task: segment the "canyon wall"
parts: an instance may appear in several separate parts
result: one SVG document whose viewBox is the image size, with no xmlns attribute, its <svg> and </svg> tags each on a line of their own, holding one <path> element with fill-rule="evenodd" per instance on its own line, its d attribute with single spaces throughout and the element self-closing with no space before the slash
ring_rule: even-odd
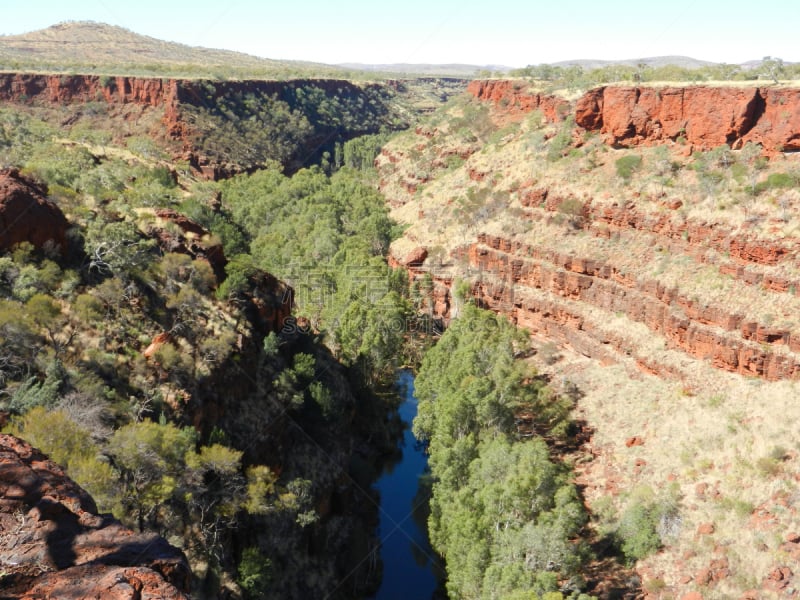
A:
<svg viewBox="0 0 800 600">
<path fill-rule="evenodd" d="M 431 274 L 435 289 L 430 309 L 446 322 L 458 307 L 452 293 L 453 282 L 460 278 L 470 281 L 470 292 L 480 305 L 507 316 L 542 339 L 552 340 L 606 363 L 632 358 L 641 370 L 681 379 L 681 374 L 637 346 L 631 333 L 608 326 L 609 317 L 620 317 L 649 331 L 667 349 L 706 362 L 719 370 L 771 381 L 800 378 L 800 333 L 791 325 L 772 319 L 770 308 L 748 311 L 745 304 L 703 299 L 674 284 L 660 282 L 656 264 L 649 264 L 645 255 L 685 261 L 688 269 L 703 268 L 718 284 L 770 298 L 776 307 L 792 302 L 800 283 L 793 268 L 799 257 L 796 238 L 782 233 L 780 218 L 764 219 L 768 225 L 757 232 L 746 220 L 742 226 L 711 215 L 705 220 L 681 210 L 690 198 L 638 202 L 639 193 L 609 189 L 604 193 L 572 192 L 568 182 L 543 184 L 534 180 L 515 185 L 510 208 L 515 220 L 543 224 L 539 239 L 503 233 L 489 222 L 473 226 L 474 235 L 459 245 L 411 229 L 414 251 L 407 243 L 399 245 L 393 263 L 407 267 L 413 279 Z M 768 155 L 800 148 L 800 90 L 747 87 L 603 87 L 588 91 L 574 102 L 527 91 L 521 81 L 472 81 L 467 91 L 479 100 L 493 105 L 493 118 L 502 123 L 537 110 L 552 124 L 574 115 L 576 145 L 583 139 L 581 131 L 599 131 L 605 143 L 615 147 L 666 144 L 683 154 L 677 140 L 696 151 L 726 144 L 738 148 L 750 141 L 760 144 Z M 410 222 L 425 222 L 434 210 L 415 187 L 407 190 L 406 152 L 390 145 L 378 160 L 388 168 L 382 172 L 381 187 L 399 182 L 387 199 Z M 489 162 L 470 161 L 475 149 L 469 148 L 460 179 L 488 189 L 503 185 Z M 418 126 L 414 151 L 433 146 L 439 154 L 459 151 L 442 132 Z M 615 247 L 610 258 L 598 258 L 587 241 L 582 250 L 558 248 L 573 236 L 594 238 L 606 248 Z M 629 240 L 660 253 L 641 250 L 639 271 L 632 273 L 623 249 Z M 505 170 L 517 154 L 497 149 L 499 169 Z M 428 259 L 429 250 L 441 244 L 448 252 L 436 262 Z M 427 232 L 441 230 L 442 224 L 427 224 Z"/>
<path fill-rule="evenodd" d="M 797 504 L 776 491 L 798 471 L 792 428 L 800 371 L 800 201 L 798 139 L 800 135 L 800 90 L 774 87 L 608 87 L 591 90 L 565 107 L 564 100 L 527 91 L 523 82 L 485 81 L 471 83 L 469 93 L 492 109 L 481 111 L 481 125 L 469 129 L 461 105 L 389 143 L 375 161 L 392 215 L 407 228 L 392 245 L 393 263 L 404 266 L 417 284 L 419 308 L 446 325 L 469 299 L 532 333 L 532 362 L 554 391 L 574 399 L 574 417 L 586 437 L 574 462 L 577 482 L 597 523 L 608 523 L 609 505 L 622 523 L 644 489 L 676 503 L 676 529 L 662 536 L 663 548 L 634 564 L 641 598 L 772 598 L 794 594 L 800 535 L 796 534 Z M 733 151 L 698 157 L 691 153 L 729 144 Z M 760 143 L 768 160 L 741 148 L 748 142 Z M 618 167 L 630 158 L 638 167 L 626 177 Z M 715 171 L 717 182 L 703 181 L 703 168 Z M 525 117 L 537 110 L 545 120 Z"/>
<path fill-rule="evenodd" d="M 187 161 L 203 178 L 216 180 L 258 167 L 252 164 L 239 164 L 209 155 L 203 143 L 220 123 L 202 123 L 197 114 L 213 115 L 224 121 L 230 120 L 232 111 L 236 117 L 248 121 L 253 115 L 253 111 L 271 111 L 270 106 L 259 106 L 259 102 L 269 98 L 286 103 L 281 109 L 305 116 L 310 126 L 306 132 L 283 131 L 271 145 L 294 144 L 292 155 L 282 160 L 284 167 L 292 171 L 319 160 L 325 150 L 333 153 L 335 143 L 361 135 L 378 132 L 381 128 L 396 126 L 384 101 L 390 88 L 378 83 L 359 85 L 345 80 L 325 79 L 299 79 L 284 81 L 245 80 L 239 81 L 219 81 L 122 76 L 72 75 L 52 75 L 21 73 L 0 73 L 0 102 L 37 107 L 46 106 L 75 107 L 80 114 L 82 105 L 104 103 L 117 109 L 110 115 L 127 123 L 125 131 L 138 121 L 135 111 L 160 111 L 161 118 L 156 129 L 135 133 L 150 136 L 167 144 L 175 159 Z M 60 125 L 71 125 L 81 114 L 60 115 Z"/>
<path fill-rule="evenodd" d="M 173 104 L 177 101 L 180 82 L 176 80 L 132 77 L 106 77 L 91 75 L 48 75 L 17 73 L 0 73 L 0 100 L 7 102 L 29 102 L 42 101 L 61 104 L 102 101 L 111 104 L 124 104 L 131 103 L 154 107 Z"/>
<path fill-rule="evenodd" d="M 590 90 L 571 104 L 561 97 L 526 91 L 525 83 L 505 80 L 472 81 L 467 91 L 480 100 L 490 102 L 511 115 L 540 110 L 548 121 L 555 122 L 570 114 L 574 116 L 576 126 L 586 131 L 600 132 L 610 145 L 625 147 L 656 144 L 680 139 L 698 150 L 708 150 L 724 144 L 737 148 L 748 142 L 761 144 L 766 154 L 800 150 L 800 89 L 749 87 L 693 86 L 688 87 L 604 86 Z"/>
</svg>

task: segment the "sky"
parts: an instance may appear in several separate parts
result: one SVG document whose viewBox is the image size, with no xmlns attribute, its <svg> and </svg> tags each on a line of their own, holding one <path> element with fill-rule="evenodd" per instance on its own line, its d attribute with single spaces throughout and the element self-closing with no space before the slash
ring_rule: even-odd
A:
<svg viewBox="0 0 800 600">
<path fill-rule="evenodd" d="M 738 63 L 773 56 L 792 62 L 800 61 L 797 26 L 800 21 L 800 3 L 796 0 L 590 0 L 400 0 L 396 2 L 353 0 L 305 0 L 301 2 L 262 0 L 217 0 L 213 2 L 176 0 L 0 0 L 0 34 L 20 34 L 70 20 L 89 20 L 118 25 L 140 34 L 191 45 L 234 50 L 272 59 L 306 60 L 333 64 L 352 62 L 375 64 L 398 63 L 458 63 L 518 67 L 534 64 L 586 58 L 613 60 L 671 55 L 681 55 L 716 62 Z"/>
</svg>

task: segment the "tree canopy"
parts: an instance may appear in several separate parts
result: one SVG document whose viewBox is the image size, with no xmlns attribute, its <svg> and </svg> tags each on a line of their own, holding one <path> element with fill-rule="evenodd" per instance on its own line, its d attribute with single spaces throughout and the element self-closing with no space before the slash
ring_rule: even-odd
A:
<svg viewBox="0 0 800 600">
<path fill-rule="evenodd" d="M 516 597 L 515 594 L 553 592 L 565 582 L 576 589 L 580 588 L 579 569 L 585 556 L 585 548 L 577 539 L 587 517 L 567 468 L 551 460 L 546 442 L 540 437 L 522 438 L 515 427 L 515 413 L 523 408 L 537 413 L 540 422 L 554 428 L 567 418 L 562 406 L 557 407 L 558 417 L 554 419 L 554 399 L 517 358 L 527 344 L 527 335 L 496 315 L 467 305 L 459 318 L 454 320 L 439 342 L 424 356 L 415 387 L 420 404 L 413 432 L 428 443 L 431 471 L 434 479 L 429 528 L 432 546 L 446 558 L 450 596 L 464 598 Z"/>
</svg>

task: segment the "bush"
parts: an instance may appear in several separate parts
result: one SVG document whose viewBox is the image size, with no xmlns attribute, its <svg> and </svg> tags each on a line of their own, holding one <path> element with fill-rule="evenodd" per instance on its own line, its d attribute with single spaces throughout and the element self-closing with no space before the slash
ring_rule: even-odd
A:
<svg viewBox="0 0 800 600">
<path fill-rule="evenodd" d="M 238 582 L 245 594 L 245 598 L 260 598 L 266 592 L 270 577 L 270 573 L 272 566 L 271 561 L 260 552 L 258 548 L 250 547 L 243 551 L 241 560 L 238 570 L 239 575 Z"/>
<path fill-rule="evenodd" d="M 772 189 L 784 189 L 793 187 L 798 184 L 797 178 L 792 175 L 785 173 L 772 173 L 767 177 L 766 181 L 759 183 L 756 187 L 756 191 L 759 192 Z"/>
<path fill-rule="evenodd" d="M 32 445 L 48 455 L 50 459 L 64 467 L 70 477 L 91 493 L 101 510 L 108 510 L 116 505 L 116 494 L 117 474 L 111 466 L 99 458 L 99 448 L 90 440 L 90 432 L 76 423 L 62 410 L 50 411 L 39 405 L 21 417 L 15 417 L 7 431 L 12 434 L 24 438 Z"/>
<path fill-rule="evenodd" d="M 638 155 L 628 155 L 620 158 L 615 162 L 616 170 L 618 176 L 627 182 L 631 179 L 635 171 L 639 169 L 642 163 L 642 158 Z"/>
<path fill-rule="evenodd" d="M 572 131 L 574 123 L 574 118 L 570 116 L 564 122 L 561 129 L 557 135 L 553 137 L 550 142 L 547 154 L 547 161 L 554 162 L 563 158 L 572 142 Z"/>
<path fill-rule="evenodd" d="M 622 551 L 628 561 L 634 562 L 656 552 L 661 546 L 661 539 L 657 531 L 658 519 L 656 508 L 653 504 L 636 502 L 628 506 L 623 514 L 618 527 L 617 533 Z"/>
<path fill-rule="evenodd" d="M 677 534 L 680 527 L 680 518 L 678 512 L 677 500 L 671 496 L 656 498 L 652 489 L 648 487 L 643 487 L 635 490 L 617 526 L 616 535 L 621 550 L 628 561 L 632 563 L 646 557 L 660 549 L 663 545 L 665 537 L 673 537 Z"/>
</svg>

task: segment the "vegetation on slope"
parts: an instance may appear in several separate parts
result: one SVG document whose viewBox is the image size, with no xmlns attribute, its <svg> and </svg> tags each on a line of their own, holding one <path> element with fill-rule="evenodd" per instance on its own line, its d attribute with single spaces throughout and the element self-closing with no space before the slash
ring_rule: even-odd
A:
<svg viewBox="0 0 800 600">
<path fill-rule="evenodd" d="M 535 414 L 536 430 L 552 436 L 566 435 L 569 405 L 553 398 L 548 388 L 538 382 L 517 358 L 528 346 L 527 334 L 513 327 L 502 318 L 468 305 L 423 359 L 415 387 L 420 403 L 414 426 L 415 435 L 428 442 L 429 462 L 434 481 L 429 527 L 432 546 L 446 558 L 448 593 L 455 598 L 527 598 L 534 597 L 560 598 L 562 590 L 570 597 L 581 597 L 581 568 L 589 553 L 579 536 L 588 519 L 566 466 L 551 459 L 547 445 L 541 436 L 522 433 L 517 416 L 522 411 Z"/>
<path fill-rule="evenodd" d="M 217 594 L 221 588 L 241 589 L 248 598 L 349 597 L 370 585 L 369 569 L 353 569 L 371 548 L 367 534 L 373 502 L 367 493 L 369 467 L 352 458 L 355 445 L 370 453 L 357 428 L 368 425 L 373 447 L 381 439 L 384 408 L 362 392 L 392 368 L 403 336 L 385 324 L 402 320 L 407 311 L 401 276 L 388 272 L 383 258 L 394 230 L 381 201 L 356 172 L 344 170 L 330 177 L 320 168 L 301 171 L 291 179 L 272 169 L 219 184 L 195 182 L 167 167 L 146 138 L 128 138 L 128 148 L 116 146 L 110 132 L 94 131 L 91 140 L 7 108 L 0 115 L 0 160 L 50 185 L 50 195 L 71 221 L 68 253 L 22 244 L 0 257 L 0 371 L 4 393 L 1 407 L 10 415 L 9 428 L 65 465 L 70 475 L 94 495 L 100 505 L 136 528 L 157 530 L 184 549 L 192 560 L 198 593 Z M 281 328 L 257 315 L 291 300 L 289 291 L 261 269 L 291 277 L 290 264 L 314 269 L 302 290 L 315 290 L 311 275 L 321 277 L 335 302 L 321 315 L 301 292 L 301 304 L 318 322 Z M 192 237 L 156 211 L 164 207 L 192 217 L 211 233 Z M 216 273 L 207 256 L 221 243 L 230 256 L 226 277 Z M 362 393 L 357 398 L 351 390 L 351 380 Z M 353 368 L 344 370 L 336 357 Z"/>
<path fill-rule="evenodd" d="M 79 21 L 60 23 L 49 28 L 17 35 L 0 36 L 0 69 L 14 71 L 24 70 L 151 76 L 224 79 L 289 79 L 301 77 L 345 77 L 349 72 L 334 66 L 296 61 L 283 61 L 267 59 L 236 52 L 183 45 L 137 34 L 121 27 L 100 23 Z"/>
<path fill-rule="evenodd" d="M 464 97 L 386 145 L 378 161 L 382 187 L 394 209 L 391 215 L 409 227 L 391 249 L 400 260 L 419 247 L 427 248 L 427 260 L 414 270 L 437 287 L 437 310 L 456 316 L 461 304 L 444 294 L 452 282 L 465 277 L 479 301 L 528 325 L 541 335 L 534 359 L 562 390 L 577 386 L 582 394 L 575 413 L 593 434 L 585 455 L 575 466 L 592 517 L 589 523 L 604 539 L 597 552 L 619 551 L 637 571 L 620 588 L 640 587 L 654 595 L 681 597 L 695 591 L 706 597 L 778 597 L 795 583 L 784 571 L 798 549 L 795 535 L 797 483 L 789 476 L 798 466 L 795 435 L 797 380 L 769 381 L 761 359 L 726 363 L 724 357 L 762 354 L 796 362 L 800 307 L 796 253 L 800 192 L 796 152 L 779 152 L 767 159 L 756 144 L 696 151 L 681 136 L 660 146 L 609 147 L 599 135 L 576 130 L 571 123 L 548 123 L 538 110 L 526 114 L 512 104 L 493 107 Z M 753 246 L 752 254 L 735 251 L 742 242 Z"/>
<path fill-rule="evenodd" d="M 408 124 L 398 115 L 397 107 L 392 105 L 395 95 L 389 88 L 377 85 L 358 86 L 344 81 L 309 81 L 289 82 L 278 87 L 281 93 L 259 86 L 257 82 L 248 82 L 249 89 L 208 81 L 195 84 L 195 92 L 183 106 L 184 116 L 194 132 L 192 142 L 201 154 L 217 163 L 234 165 L 240 170 L 250 171 L 276 161 L 293 171 L 300 167 L 323 162 L 329 167 L 342 165 L 342 147 L 345 141 L 358 136 L 405 128 Z"/>
</svg>

